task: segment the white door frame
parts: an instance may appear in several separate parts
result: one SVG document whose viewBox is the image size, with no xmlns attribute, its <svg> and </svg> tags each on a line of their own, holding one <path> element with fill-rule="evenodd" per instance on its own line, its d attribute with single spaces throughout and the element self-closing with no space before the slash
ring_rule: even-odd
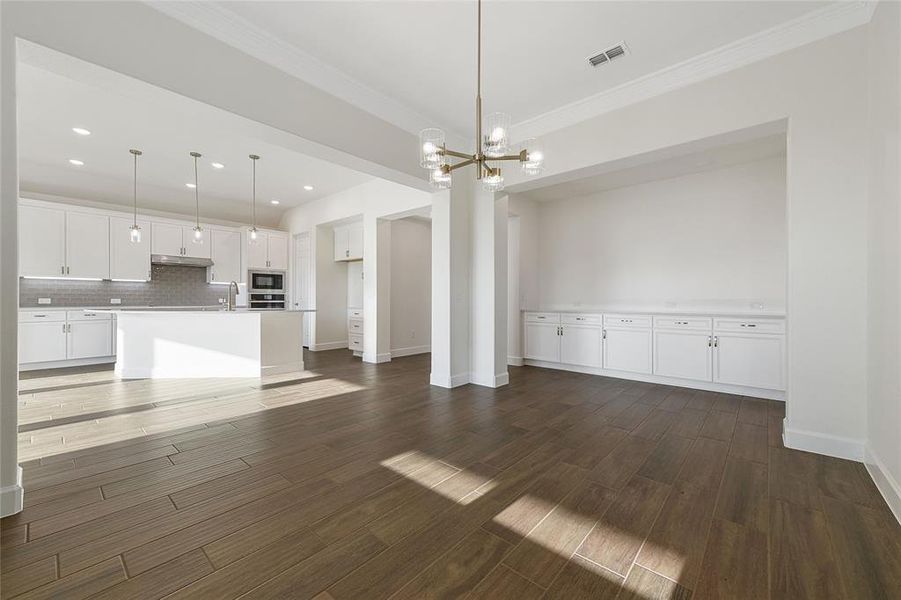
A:
<svg viewBox="0 0 901 600">
<path fill-rule="evenodd" d="M 309 309 L 313 307 L 311 295 L 312 291 L 312 241 L 310 232 L 302 232 L 294 235 L 293 278 L 292 300 L 294 308 Z M 303 345 L 308 348 L 312 341 L 312 313 L 305 313 L 303 317 Z"/>
</svg>

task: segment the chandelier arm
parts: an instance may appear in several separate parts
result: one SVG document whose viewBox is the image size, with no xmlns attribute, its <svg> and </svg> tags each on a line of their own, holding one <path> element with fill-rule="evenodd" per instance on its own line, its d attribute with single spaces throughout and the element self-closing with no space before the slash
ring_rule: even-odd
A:
<svg viewBox="0 0 901 600">
<path fill-rule="evenodd" d="M 450 172 L 457 169 L 468 166 L 472 164 L 476 164 L 478 162 L 475 158 L 470 158 L 464 161 L 451 165 L 444 165 L 441 170 L 445 172 Z"/>
<path fill-rule="evenodd" d="M 506 161 L 515 160 L 519 161 L 524 162 L 528 160 L 528 154 L 525 150 L 517 154 L 511 155 L 507 155 L 496 157 L 491 157 L 486 160 L 492 161 Z"/>
<path fill-rule="evenodd" d="M 444 155 L 459 158 L 467 159 L 471 159 L 475 158 L 473 154 L 468 154 L 443 148 L 438 150 L 438 155 Z"/>
</svg>

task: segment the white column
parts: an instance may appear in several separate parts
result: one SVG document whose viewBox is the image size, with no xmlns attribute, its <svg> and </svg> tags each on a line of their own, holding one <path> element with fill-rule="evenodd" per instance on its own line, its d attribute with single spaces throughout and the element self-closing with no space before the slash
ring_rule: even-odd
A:
<svg viewBox="0 0 901 600">
<path fill-rule="evenodd" d="M 495 198 L 495 194 L 483 191 L 477 183 L 473 199 L 472 217 L 471 292 L 472 311 L 471 330 L 471 382 L 488 387 L 499 387 L 508 383 L 507 360 L 507 254 L 508 200 L 506 194 Z"/>
<path fill-rule="evenodd" d="M 15 60 L 15 36 L 6 26 L 0 32 L 0 131 L 0 291 L 0 367 L 0 516 L 6 516 L 21 511 L 23 503 L 23 489 L 21 483 L 21 471 L 17 462 L 17 380 L 18 374 L 17 349 L 18 277 L 17 250 L 17 210 L 18 188 L 16 151 Z"/>
<path fill-rule="evenodd" d="M 468 184 L 460 180 L 451 191 L 434 193 L 432 207 L 432 281 L 431 384 L 449 388 L 470 383 L 470 297 L 469 288 L 470 220 L 471 192 Z"/>
<path fill-rule="evenodd" d="M 508 342 L 507 355 L 507 365 L 521 366 L 523 363 L 521 343 L 521 316 L 520 305 L 521 301 L 519 272 L 520 268 L 520 216 L 510 215 L 508 219 L 507 262 L 508 295 L 507 300 L 507 338 Z"/>
<path fill-rule="evenodd" d="M 373 214 L 364 214 L 364 262 L 363 266 L 364 312 L 364 348 L 362 360 L 373 364 L 391 361 L 390 347 L 391 241 L 391 224 L 389 220 L 379 219 Z"/>
</svg>

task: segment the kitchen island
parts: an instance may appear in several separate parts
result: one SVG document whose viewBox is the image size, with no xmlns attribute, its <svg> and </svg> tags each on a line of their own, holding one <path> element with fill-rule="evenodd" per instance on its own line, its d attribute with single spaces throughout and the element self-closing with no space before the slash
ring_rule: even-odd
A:
<svg viewBox="0 0 901 600">
<path fill-rule="evenodd" d="M 121 309 L 111 311 L 116 314 L 117 357 L 115 371 L 120 378 L 166 378 L 259 377 L 303 370 L 303 311 L 205 310 L 137 310 Z"/>
</svg>

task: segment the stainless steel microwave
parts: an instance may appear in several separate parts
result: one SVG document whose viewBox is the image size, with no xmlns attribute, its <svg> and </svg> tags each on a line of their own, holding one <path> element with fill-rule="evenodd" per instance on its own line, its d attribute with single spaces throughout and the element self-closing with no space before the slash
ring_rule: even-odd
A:
<svg viewBox="0 0 901 600">
<path fill-rule="evenodd" d="M 285 292 L 285 271 L 257 271 L 251 270 L 248 274 L 248 290 L 250 293 L 257 292 Z"/>
</svg>

